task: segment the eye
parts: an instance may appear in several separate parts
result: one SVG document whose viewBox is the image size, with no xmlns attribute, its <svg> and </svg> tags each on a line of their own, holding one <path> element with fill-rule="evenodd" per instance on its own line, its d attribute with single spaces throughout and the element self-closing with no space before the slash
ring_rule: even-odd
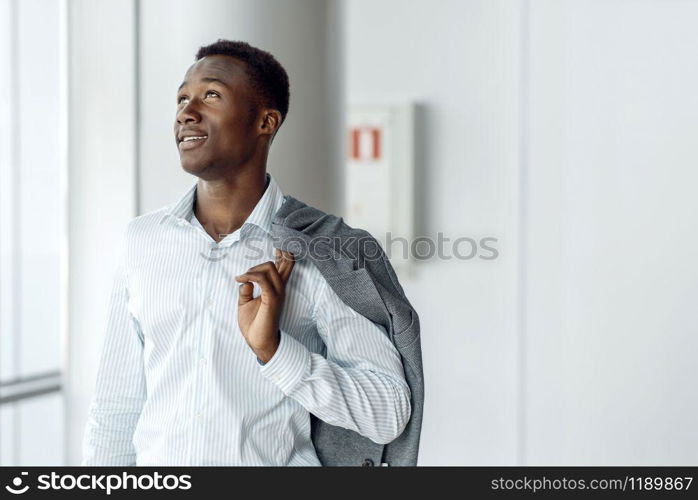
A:
<svg viewBox="0 0 698 500">
<path fill-rule="evenodd" d="M 182 104 L 184 99 L 188 100 L 188 96 L 183 95 L 177 98 L 177 105 L 181 105 Z M 210 95 L 212 95 L 216 97 L 220 97 L 220 96 L 217 92 L 210 90 L 206 92 L 205 97 L 206 98 Z"/>
</svg>

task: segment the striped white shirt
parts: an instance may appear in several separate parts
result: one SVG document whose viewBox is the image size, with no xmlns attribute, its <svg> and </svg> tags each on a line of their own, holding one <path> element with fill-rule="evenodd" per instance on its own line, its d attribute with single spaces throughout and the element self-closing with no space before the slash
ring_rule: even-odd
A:
<svg viewBox="0 0 698 500">
<path fill-rule="evenodd" d="M 281 338 L 277 353 L 263 366 L 243 337 L 237 322 L 238 283 L 233 278 L 253 266 L 274 259 L 271 232 L 271 218 L 283 202 L 283 195 L 273 178 L 268 174 L 268 187 L 243 226 L 217 243 L 194 217 L 193 206 L 196 194 L 195 183 L 178 202 L 130 221 L 124 238 L 121 261 L 115 278 L 96 386 L 83 441 L 83 465 L 320 465 L 310 437 L 310 413 L 329 423 L 359 432 L 377 443 L 388 443 L 401 433 L 410 416 L 409 390 L 398 353 L 383 328 L 344 305 L 309 259 L 297 260 L 286 287 L 286 297 L 280 319 Z M 261 292 L 255 283 L 255 297 Z"/>
</svg>

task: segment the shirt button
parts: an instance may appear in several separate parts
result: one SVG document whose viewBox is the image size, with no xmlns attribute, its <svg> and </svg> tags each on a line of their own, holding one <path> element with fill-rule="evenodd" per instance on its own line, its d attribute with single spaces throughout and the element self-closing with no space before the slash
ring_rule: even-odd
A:
<svg viewBox="0 0 698 500">
<path fill-rule="evenodd" d="M 197 412 L 195 416 L 198 418 L 201 418 L 202 414 L 201 412 Z"/>
<path fill-rule="evenodd" d="M 207 302 L 207 307 L 211 308 L 213 306 L 214 302 L 212 299 L 208 299 Z"/>
<path fill-rule="evenodd" d="M 201 357 L 199 361 L 201 365 L 205 365 L 207 361 L 206 360 L 204 357 Z"/>
</svg>

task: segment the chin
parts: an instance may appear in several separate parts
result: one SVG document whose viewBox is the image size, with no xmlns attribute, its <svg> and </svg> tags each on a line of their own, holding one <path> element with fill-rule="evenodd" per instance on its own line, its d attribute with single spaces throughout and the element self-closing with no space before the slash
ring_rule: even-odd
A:
<svg viewBox="0 0 698 500">
<path fill-rule="evenodd" d="M 200 177 L 205 174 L 207 170 L 209 170 L 208 166 L 203 162 L 182 161 L 181 164 L 183 170 L 188 173 L 195 176 Z"/>
</svg>

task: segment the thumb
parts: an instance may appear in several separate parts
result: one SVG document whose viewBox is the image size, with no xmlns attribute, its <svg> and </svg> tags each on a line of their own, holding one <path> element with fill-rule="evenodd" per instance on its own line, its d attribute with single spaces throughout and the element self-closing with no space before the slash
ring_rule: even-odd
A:
<svg viewBox="0 0 698 500">
<path fill-rule="evenodd" d="M 253 292 L 254 288 L 252 283 L 248 282 L 240 285 L 239 290 L 239 294 L 238 305 L 240 306 L 245 304 L 253 299 Z"/>
</svg>

